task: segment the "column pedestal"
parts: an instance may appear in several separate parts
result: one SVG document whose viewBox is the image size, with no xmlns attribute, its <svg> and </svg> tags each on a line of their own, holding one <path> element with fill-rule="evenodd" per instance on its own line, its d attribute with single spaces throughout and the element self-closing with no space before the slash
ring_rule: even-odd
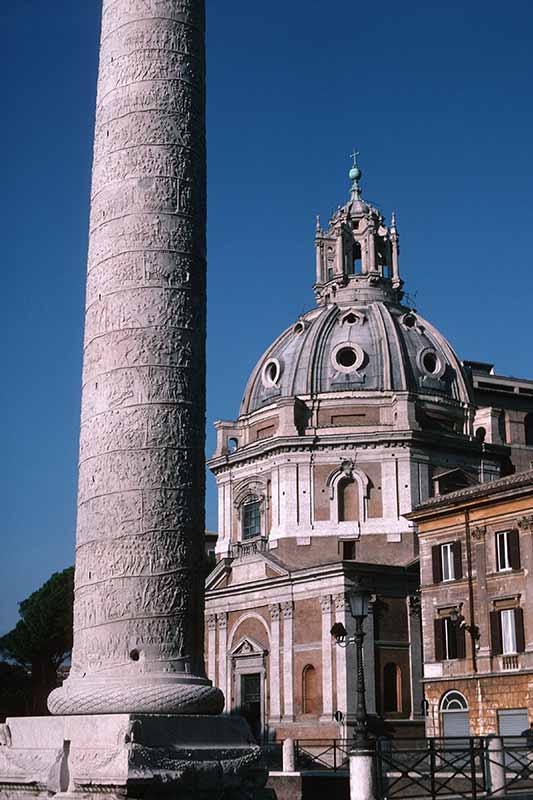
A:
<svg viewBox="0 0 533 800">
<path fill-rule="evenodd" d="M 25 800 L 55 796 L 79 798 L 90 795 L 91 799 L 141 797 L 156 800 L 163 796 L 178 800 L 193 797 L 197 800 L 219 798 L 223 789 L 235 800 L 249 797 L 254 788 L 264 785 L 267 773 L 261 762 L 261 749 L 254 744 L 246 721 L 236 717 L 180 716 L 167 715 L 114 714 L 109 715 L 67 716 L 8 719 L 0 739 L 7 743 L 0 747 L 0 799 L 5 800 Z"/>
</svg>

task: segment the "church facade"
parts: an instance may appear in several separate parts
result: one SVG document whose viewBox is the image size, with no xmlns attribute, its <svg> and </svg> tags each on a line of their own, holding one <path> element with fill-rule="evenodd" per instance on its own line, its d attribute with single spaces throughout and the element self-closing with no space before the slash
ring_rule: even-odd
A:
<svg viewBox="0 0 533 800">
<path fill-rule="evenodd" d="M 249 379 L 237 420 L 217 422 L 217 447 L 209 465 L 217 480 L 219 503 L 218 565 L 208 579 L 206 599 L 206 656 L 209 677 L 226 693 L 226 710 L 238 710 L 249 719 L 256 733 L 267 737 L 324 738 L 346 736 L 355 716 L 355 648 L 337 646 L 329 633 L 334 622 L 341 621 L 350 634 L 354 627 L 345 599 L 354 581 L 362 577 L 373 592 L 366 630 L 364 658 L 369 713 L 387 721 L 398 732 L 423 724 L 422 653 L 417 535 L 413 523 L 404 516 L 425 499 L 495 478 L 512 469 L 509 443 L 496 410 L 477 406 L 473 376 L 488 365 L 463 365 L 444 336 L 405 302 L 399 260 L 399 236 L 394 216 L 388 225 L 379 210 L 362 198 L 359 167 L 353 163 L 350 200 L 336 211 L 325 230 L 316 223 L 315 308 L 300 316 L 264 353 Z"/>
</svg>

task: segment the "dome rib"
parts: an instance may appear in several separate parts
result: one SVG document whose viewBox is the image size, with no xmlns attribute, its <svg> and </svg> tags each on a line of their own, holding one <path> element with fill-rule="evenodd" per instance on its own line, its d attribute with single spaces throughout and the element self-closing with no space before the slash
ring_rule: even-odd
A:
<svg viewBox="0 0 533 800">
<path fill-rule="evenodd" d="M 424 396 L 447 397 L 463 404 L 472 404 L 472 399 L 465 373 L 460 361 L 447 341 L 434 327 L 409 308 L 381 301 L 374 301 L 366 304 L 340 305 L 334 303 L 308 312 L 299 318 L 296 323 L 303 323 L 303 330 L 299 331 L 292 325 L 284 331 L 264 353 L 254 369 L 247 384 L 240 410 L 242 416 L 267 407 L 279 398 L 315 396 L 320 394 L 349 392 L 354 396 L 359 392 L 410 392 Z M 351 345 L 358 353 L 365 352 L 365 361 L 351 369 L 335 368 L 335 353 Z M 263 384 L 262 372 L 269 359 L 277 358 L 281 366 L 280 376 L 275 385 Z M 434 351 L 443 371 L 427 369 L 421 360 L 428 350 Z M 349 311 L 360 320 L 338 322 Z M 409 324 L 408 316 L 414 317 Z"/>
</svg>

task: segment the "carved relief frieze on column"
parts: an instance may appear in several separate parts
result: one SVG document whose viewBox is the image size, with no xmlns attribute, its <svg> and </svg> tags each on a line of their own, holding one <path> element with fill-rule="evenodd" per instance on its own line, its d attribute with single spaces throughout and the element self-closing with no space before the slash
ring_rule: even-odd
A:
<svg viewBox="0 0 533 800">
<path fill-rule="evenodd" d="M 269 606 L 269 610 L 271 622 L 270 674 L 270 703 L 269 718 L 274 721 L 278 721 L 281 717 L 281 696 L 280 673 L 280 622 L 281 610 L 280 605 L 276 603 Z"/>
<path fill-rule="evenodd" d="M 283 717 L 289 721 L 294 719 L 294 687 L 293 664 L 293 629 L 294 603 L 291 601 L 285 601 L 281 605 L 283 620 L 283 665 L 284 673 L 283 677 L 284 697 L 284 702 Z"/>
<path fill-rule="evenodd" d="M 331 595 L 327 595 L 320 598 L 320 602 L 322 614 L 322 715 L 325 720 L 331 720 L 334 711 L 333 704 L 333 654 L 332 650 L 333 644 L 331 633 L 333 622 L 332 599 Z"/>
<path fill-rule="evenodd" d="M 205 479 L 206 194 L 204 3 L 197 0 L 103 0 L 92 178 L 83 359 L 72 665 L 68 679 L 48 699 L 53 714 L 129 713 L 218 714 L 224 699 L 206 678 L 204 659 L 203 547 Z"/>
<path fill-rule="evenodd" d="M 226 695 L 225 711 L 229 711 L 231 707 L 231 677 L 228 673 L 227 636 L 228 612 L 221 612 L 217 614 L 218 638 L 218 678 L 217 685 L 224 688 Z"/>
</svg>

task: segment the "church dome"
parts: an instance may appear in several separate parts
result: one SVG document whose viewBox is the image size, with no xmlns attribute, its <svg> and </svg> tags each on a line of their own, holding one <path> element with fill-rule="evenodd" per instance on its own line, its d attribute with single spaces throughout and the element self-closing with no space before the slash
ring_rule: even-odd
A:
<svg viewBox="0 0 533 800">
<path fill-rule="evenodd" d="M 431 324 L 403 305 L 376 300 L 365 304 L 342 305 L 333 303 L 314 309 L 303 315 L 268 348 L 253 371 L 246 389 L 241 408 L 241 415 L 250 414 L 282 398 L 315 396 L 326 393 L 353 392 L 403 392 L 447 398 L 464 403 L 470 403 L 468 383 L 462 365 L 447 340 Z"/>
</svg>

